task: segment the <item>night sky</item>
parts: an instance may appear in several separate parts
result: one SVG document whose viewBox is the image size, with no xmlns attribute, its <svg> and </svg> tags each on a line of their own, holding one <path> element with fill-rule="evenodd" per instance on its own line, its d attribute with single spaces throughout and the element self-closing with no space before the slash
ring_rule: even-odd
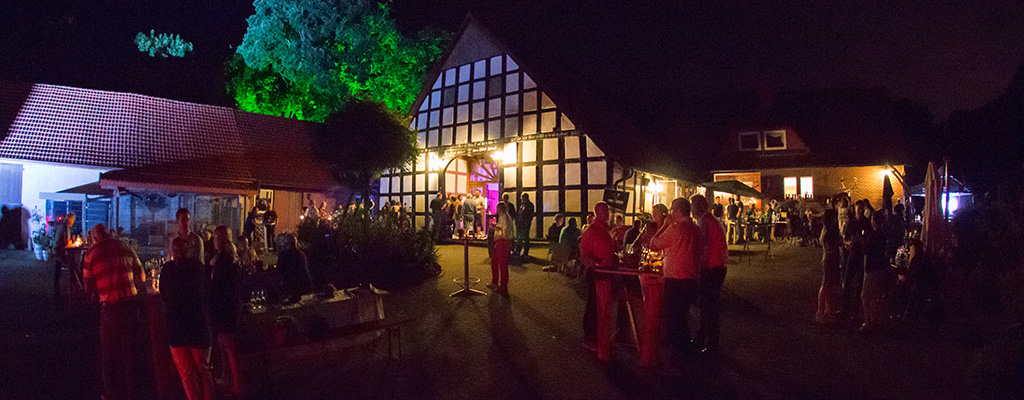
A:
<svg viewBox="0 0 1024 400">
<path fill-rule="evenodd" d="M 924 104 L 941 119 L 955 110 L 980 107 L 1004 91 L 1018 65 L 1024 61 L 1024 3 L 1017 0 L 996 0 L 984 2 L 893 2 L 878 0 L 854 2 L 790 1 L 779 2 L 719 1 L 644 8 L 637 2 L 530 2 L 526 1 L 394 0 L 392 11 L 402 29 L 412 32 L 428 27 L 457 31 L 467 11 L 486 13 L 511 21 L 535 21 L 537 31 L 563 32 L 569 46 L 592 54 L 615 53 L 608 63 L 597 63 L 598 57 L 579 58 L 581 66 L 607 78 L 612 89 L 636 81 L 665 91 L 692 92 L 702 95 L 749 90 L 770 92 L 855 86 L 887 89 L 893 95 Z M 254 6 L 248 1 L 201 1 L 155 2 L 116 1 L 93 3 L 7 0 L 0 7 L 0 78 L 133 92 L 206 103 L 232 105 L 223 88 L 223 62 L 241 41 Z M 186 59 L 154 59 L 137 51 L 133 42 L 135 33 L 151 29 L 180 34 L 196 48 Z"/>
</svg>

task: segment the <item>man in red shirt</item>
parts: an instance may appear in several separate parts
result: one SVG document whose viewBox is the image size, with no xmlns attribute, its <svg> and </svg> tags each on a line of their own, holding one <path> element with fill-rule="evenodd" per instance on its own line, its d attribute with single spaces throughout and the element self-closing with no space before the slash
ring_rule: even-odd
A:
<svg viewBox="0 0 1024 400">
<path fill-rule="evenodd" d="M 717 351 L 720 327 L 720 304 L 721 290 L 726 274 L 726 265 L 728 258 L 728 250 L 725 230 L 720 221 L 710 212 L 707 199 L 702 195 L 697 194 L 690 197 L 690 201 L 692 205 L 692 216 L 703 235 L 705 246 L 706 269 L 701 272 L 698 306 L 700 318 L 695 340 L 696 345 L 702 348 L 702 352 L 712 353 Z"/>
<path fill-rule="evenodd" d="M 583 319 L 584 339 L 584 346 L 593 352 L 597 350 L 597 305 L 594 275 L 592 269 L 598 267 L 613 267 L 617 261 L 615 253 L 615 244 L 609 232 L 608 221 L 610 212 L 608 204 L 602 201 L 596 204 L 594 210 L 594 219 L 583 233 L 580 242 L 580 255 L 582 264 L 587 268 L 586 279 L 588 290 L 587 301 Z"/>
<path fill-rule="evenodd" d="M 106 399 L 144 398 L 139 383 L 141 371 L 145 371 L 142 364 L 145 354 L 143 348 L 145 327 L 142 315 L 142 305 L 136 296 L 144 280 L 139 259 L 134 251 L 121 241 L 112 237 L 103 224 L 97 224 L 90 230 L 94 243 L 85 256 L 83 272 L 87 293 L 95 294 L 101 304 L 100 323 L 101 362 L 103 386 Z"/>
<path fill-rule="evenodd" d="M 670 215 L 651 242 L 651 250 L 664 250 L 663 264 L 665 316 L 666 328 L 669 343 L 677 357 L 692 350 L 687 320 L 691 305 L 697 299 L 699 287 L 698 281 L 705 262 L 703 238 L 699 228 L 690 216 L 691 208 L 690 202 L 685 198 L 677 198 L 672 202 Z"/>
</svg>

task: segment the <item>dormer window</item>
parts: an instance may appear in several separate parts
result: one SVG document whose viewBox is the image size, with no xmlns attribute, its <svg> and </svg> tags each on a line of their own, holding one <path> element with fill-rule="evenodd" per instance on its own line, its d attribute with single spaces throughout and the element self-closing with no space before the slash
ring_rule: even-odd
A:
<svg viewBox="0 0 1024 400">
<path fill-rule="evenodd" d="M 764 150 L 786 150 L 786 130 L 776 130 L 774 131 L 764 131 Z"/>
<path fill-rule="evenodd" d="M 760 132 L 744 132 L 739 134 L 739 150 L 744 151 L 756 151 L 762 149 L 761 144 L 760 136 Z"/>
</svg>

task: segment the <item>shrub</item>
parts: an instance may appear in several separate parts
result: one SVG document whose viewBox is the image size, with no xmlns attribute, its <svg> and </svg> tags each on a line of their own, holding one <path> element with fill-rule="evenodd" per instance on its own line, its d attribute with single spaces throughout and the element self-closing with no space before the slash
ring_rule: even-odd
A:
<svg viewBox="0 0 1024 400">
<path fill-rule="evenodd" d="M 298 227 L 297 240 L 309 259 L 311 275 L 318 284 L 331 283 L 338 287 L 349 287 L 359 284 L 367 283 L 388 290 L 405 288 L 435 276 L 441 272 L 435 247 L 429 232 L 399 228 L 398 220 L 392 214 L 376 219 L 360 209 L 350 213 L 336 213 L 331 220 L 315 219 L 304 220 Z"/>
</svg>

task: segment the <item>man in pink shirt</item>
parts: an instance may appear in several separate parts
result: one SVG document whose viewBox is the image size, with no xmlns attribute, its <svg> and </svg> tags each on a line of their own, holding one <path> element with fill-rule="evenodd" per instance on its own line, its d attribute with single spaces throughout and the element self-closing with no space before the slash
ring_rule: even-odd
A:
<svg viewBox="0 0 1024 400">
<path fill-rule="evenodd" d="M 663 260 L 665 321 L 668 342 L 677 357 L 692 351 L 687 320 L 690 307 L 697 298 L 699 289 L 698 282 L 705 263 L 703 238 L 699 228 L 690 216 L 691 208 L 690 202 L 685 198 L 678 198 L 672 201 L 669 217 L 651 241 L 651 250 L 664 250 Z"/>
<path fill-rule="evenodd" d="M 592 269 L 599 267 L 609 268 L 614 266 L 618 260 L 615 254 L 615 244 L 609 232 L 608 221 L 610 213 L 608 204 L 602 201 L 596 204 L 594 210 L 594 218 L 587 229 L 582 233 L 580 241 L 580 258 L 583 265 L 587 268 L 586 279 L 588 290 L 587 301 L 583 319 L 584 337 L 584 347 L 596 352 L 597 334 L 597 305 L 594 275 Z"/>
<path fill-rule="evenodd" d="M 720 328 L 720 299 L 721 288 L 726 275 L 726 265 L 728 258 L 728 250 L 725 230 L 720 221 L 710 212 L 707 199 L 701 194 L 691 196 L 690 201 L 692 205 L 692 216 L 703 235 L 705 243 L 706 270 L 701 271 L 698 307 L 700 316 L 699 325 L 694 342 L 705 353 L 713 353 L 717 351 Z"/>
</svg>

